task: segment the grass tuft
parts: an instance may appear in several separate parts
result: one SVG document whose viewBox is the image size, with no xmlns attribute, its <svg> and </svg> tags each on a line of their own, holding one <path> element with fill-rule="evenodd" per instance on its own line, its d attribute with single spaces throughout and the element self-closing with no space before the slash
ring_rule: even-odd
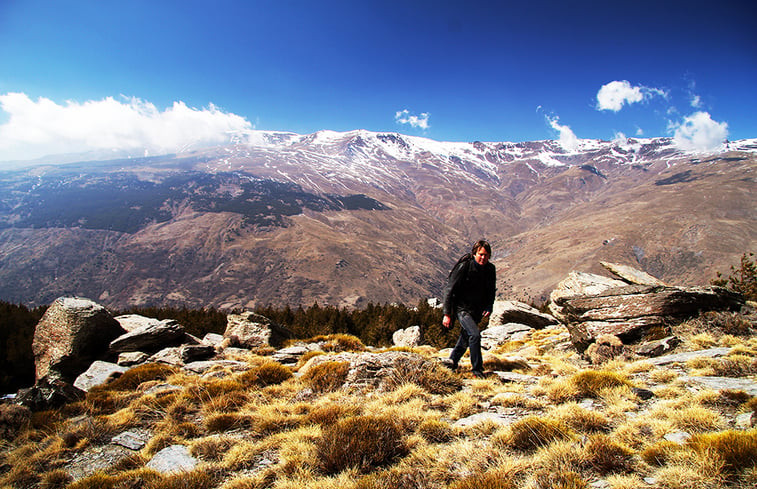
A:
<svg viewBox="0 0 757 489">
<path fill-rule="evenodd" d="M 502 440 L 506 445 L 514 449 L 524 451 L 529 451 L 546 446 L 557 440 L 565 440 L 573 438 L 574 434 L 572 430 L 564 423 L 558 420 L 533 416 L 528 416 L 512 424 Z"/>
<path fill-rule="evenodd" d="M 699 454 L 716 456 L 724 462 L 724 470 L 732 474 L 757 466 L 757 428 L 745 432 L 731 430 L 715 433 L 707 433 L 695 435 L 688 441 L 687 445 Z"/>
<path fill-rule="evenodd" d="M 302 376 L 301 380 L 315 392 L 320 393 L 331 392 L 340 388 L 346 380 L 349 370 L 350 362 L 323 362 L 311 368 Z"/>
<path fill-rule="evenodd" d="M 344 419 L 331 426 L 324 428 L 322 435 L 316 442 L 316 450 L 319 469 L 325 474 L 330 475 L 335 474 L 350 468 L 356 469 L 362 473 L 368 473 L 377 468 L 389 465 L 409 452 L 402 427 L 395 418 L 388 416 L 376 416 L 368 415 Z"/>
<path fill-rule="evenodd" d="M 633 458 L 635 453 L 631 448 L 615 440 L 607 434 L 596 434 L 590 436 L 584 448 L 586 461 L 590 467 L 603 475 L 614 473 L 627 473 L 632 471 L 634 467 L 634 462 Z"/>
<path fill-rule="evenodd" d="M 577 389 L 580 395 L 588 397 L 600 397 L 604 389 L 626 386 L 630 386 L 630 383 L 624 375 L 615 372 L 603 371 L 586 370 L 576 374 L 571 378 L 571 382 Z"/>
</svg>

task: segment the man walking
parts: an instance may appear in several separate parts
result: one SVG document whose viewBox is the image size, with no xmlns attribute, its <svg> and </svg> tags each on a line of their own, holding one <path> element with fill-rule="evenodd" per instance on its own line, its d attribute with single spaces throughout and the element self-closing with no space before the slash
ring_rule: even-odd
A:
<svg viewBox="0 0 757 489">
<path fill-rule="evenodd" d="M 458 363 L 468 348 L 470 349 L 470 357 L 473 374 L 477 377 L 483 377 L 483 362 L 481 350 L 481 336 L 478 324 L 483 318 L 490 315 L 493 307 L 496 289 L 496 275 L 495 266 L 489 262 L 491 255 L 491 245 L 482 239 L 474 245 L 471 252 L 460 259 L 451 272 L 443 292 L 443 326 L 448 329 L 453 325 L 455 317 L 461 324 L 461 332 L 456 344 L 450 355 L 451 369 L 457 369 Z"/>
</svg>

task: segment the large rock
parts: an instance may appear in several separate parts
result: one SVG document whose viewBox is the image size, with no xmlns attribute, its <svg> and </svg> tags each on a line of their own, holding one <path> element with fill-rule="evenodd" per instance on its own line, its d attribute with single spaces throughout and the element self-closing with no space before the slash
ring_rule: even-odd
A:
<svg viewBox="0 0 757 489">
<path fill-rule="evenodd" d="M 393 345 L 400 347 L 415 347 L 421 345 L 423 340 L 421 328 L 417 325 L 395 331 L 392 336 Z"/>
<path fill-rule="evenodd" d="M 122 334 L 124 330 L 105 308 L 87 298 L 57 298 L 48 309 L 36 327 L 32 347 L 35 360 L 36 376 L 37 382 L 44 377 L 59 378 L 70 383 L 92 363 L 106 352 L 110 341 Z"/>
<path fill-rule="evenodd" d="M 656 339 L 646 337 L 645 333 L 655 327 L 667 328 L 703 311 L 734 309 L 744 303 L 738 295 L 719 287 L 664 287 L 632 285 L 610 289 L 595 295 L 557 298 L 556 305 L 560 309 L 571 335 L 571 341 L 583 351 L 596 337 L 606 334 L 614 335 L 620 338 L 627 344 L 639 339 Z"/>
<path fill-rule="evenodd" d="M 510 323 L 506 324 L 488 327 L 481 332 L 481 348 L 484 350 L 491 350 L 510 341 L 522 339 L 523 335 L 535 329 L 527 325 L 518 323 Z"/>
<path fill-rule="evenodd" d="M 129 331 L 113 340 L 110 344 L 110 350 L 115 353 L 139 351 L 146 352 L 155 352 L 170 346 L 175 346 L 183 342 L 185 335 L 184 329 L 176 320 L 170 319 L 160 320 L 130 314 L 128 322 L 123 320 L 123 316 L 118 316 L 121 324 L 128 324 Z"/>
<path fill-rule="evenodd" d="M 53 409 L 61 406 L 65 404 L 73 403 L 83 399 L 86 393 L 80 389 L 60 379 L 51 377 L 43 377 L 35 383 L 35 385 L 29 388 L 20 389 L 17 394 L 15 402 L 34 411 L 41 411 Z"/>
<path fill-rule="evenodd" d="M 227 316 L 227 326 L 223 337 L 230 339 L 233 346 L 238 346 L 246 348 L 257 348 L 267 346 L 279 347 L 284 341 L 293 337 L 292 333 L 287 329 L 282 327 L 265 317 L 249 311 L 246 311 L 240 314 L 231 314 Z"/>
<path fill-rule="evenodd" d="M 645 272 L 629 266 L 625 265 L 606 262 L 599 262 L 604 268 L 631 284 L 641 285 L 662 286 L 668 285 L 657 278 Z"/>
<path fill-rule="evenodd" d="M 571 271 L 565 279 L 560 282 L 550 294 L 550 301 L 549 305 L 550 313 L 556 318 L 562 322 L 566 322 L 566 319 L 558 303 L 562 300 L 573 297 L 593 296 L 601 293 L 609 289 L 626 286 L 626 282 L 599 275 L 588 273 Z"/>
<path fill-rule="evenodd" d="M 559 323 L 553 316 L 543 313 L 527 304 L 517 301 L 495 301 L 492 313 L 489 322 L 490 327 L 501 325 L 508 323 L 516 323 L 523 324 L 538 329 Z"/>
<path fill-rule="evenodd" d="M 119 376 L 128 370 L 127 368 L 113 363 L 101 361 L 95 361 L 85 372 L 78 376 L 73 385 L 87 393 L 92 387 L 103 384 Z"/>
</svg>

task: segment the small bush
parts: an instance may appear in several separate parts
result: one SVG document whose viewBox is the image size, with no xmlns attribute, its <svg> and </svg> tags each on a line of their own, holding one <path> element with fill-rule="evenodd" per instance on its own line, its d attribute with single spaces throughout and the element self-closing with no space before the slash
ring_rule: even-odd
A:
<svg viewBox="0 0 757 489">
<path fill-rule="evenodd" d="M 312 367 L 302 376 L 302 381 L 307 385 L 315 392 L 322 393 L 334 391 L 342 386 L 346 380 L 349 370 L 350 362 L 329 362 L 327 361 Z"/>
<path fill-rule="evenodd" d="M 740 260 L 739 268 L 732 266 L 730 268 L 731 273 L 727 278 L 723 278 L 722 273 L 718 272 L 717 279 L 710 281 L 714 285 L 723 286 L 740 293 L 748 300 L 757 301 L 757 264 L 752 258 L 755 253 L 744 253 Z"/>
<path fill-rule="evenodd" d="M 686 444 L 698 453 L 716 456 L 724 462 L 724 470 L 732 474 L 757 466 L 757 428 L 746 432 L 730 430 L 716 433 L 709 433 L 694 435 Z"/>
<path fill-rule="evenodd" d="M 643 461 L 648 464 L 654 466 L 663 466 L 668 464 L 673 454 L 681 449 L 681 445 L 672 441 L 662 440 L 650 445 L 643 450 L 640 455 Z"/>
<path fill-rule="evenodd" d="M 266 361 L 266 362 L 243 373 L 235 378 L 246 387 L 256 386 L 263 387 L 279 384 L 291 378 L 292 374 L 291 369 L 275 361 Z"/>
<path fill-rule="evenodd" d="M 529 416 L 513 423 L 510 427 L 509 436 L 506 437 L 505 443 L 515 449 L 527 451 L 545 446 L 556 440 L 565 440 L 573 437 L 573 432 L 565 423 L 547 418 L 542 418 L 535 416 Z"/>
<path fill-rule="evenodd" d="M 325 428 L 321 437 L 316 442 L 316 449 L 319 468 L 323 473 L 329 475 L 338 473 L 352 467 L 362 473 L 367 473 L 377 468 L 391 464 L 408 453 L 409 449 L 406 443 L 402 427 L 395 418 L 388 416 L 369 416 L 351 417 L 340 421 L 334 425 Z"/>
<path fill-rule="evenodd" d="M 587 462 L 590 467 L 603 475 L 620 472 L 623 473 L 632 471 L 633 467 L 633 459 L 634 451 L 627 446 L 614 440 L 610 436 L 603 434 L 597 434 L 589 437 L 584 449 Z"/>
<path fill-rule="evenodd" d="M 418 433 L 426 440 L 431 443 L 446 443 L 452 440 L 455 435 L 455 431 L 449 423 L 438 420 L 424 420 L 418 428 Z"/>
<path fill-rule="evenodd" d="M 614 372 L 587 370 L 575 374 L 571 379 L 572 384 L 576 387 L 581 395 L 591 397 L 599 397 L 603 389 L 625 386 L 630 386 L 630 382 L 622 375 Z"/>
</svg>

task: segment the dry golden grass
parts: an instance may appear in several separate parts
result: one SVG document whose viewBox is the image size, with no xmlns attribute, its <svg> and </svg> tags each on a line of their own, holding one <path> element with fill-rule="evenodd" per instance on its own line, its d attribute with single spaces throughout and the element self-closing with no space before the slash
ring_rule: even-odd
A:
<svg viewBox="0 0 757 489">
<path fill-rule="evenodd" d="M 346 380 L 349 370 L 349 362 L 343 362 L 327 361 L 314 366 L 308 369 L 306 373 L 301 377 L 301 381 L 309 387 L 315 392 L 322 393 L 333 391 L 341 387 Z"/>
<path fill-rule="evenodd" d="M 517 421 L 508 427 L 509 429 L 493 442 L 515 450 L 525 451 L 529 451 L 546 446 L 554 441 L 561 440 L 568 440 L 573 438 L 575 434 L 566 424 L 558 420 L 533 416 L 529 416 Z"/>
<path fill-rule="evenodd" d="M 583 408 L 575 403 L 570 403 L 559 406 L 550 412 L 550 416 L 562 422 L 575 431 L 579 433 L 588 433 L 607 432 L 611 430 L 612 420 L 607 416 L 601 412 Z"/>
</svg>

